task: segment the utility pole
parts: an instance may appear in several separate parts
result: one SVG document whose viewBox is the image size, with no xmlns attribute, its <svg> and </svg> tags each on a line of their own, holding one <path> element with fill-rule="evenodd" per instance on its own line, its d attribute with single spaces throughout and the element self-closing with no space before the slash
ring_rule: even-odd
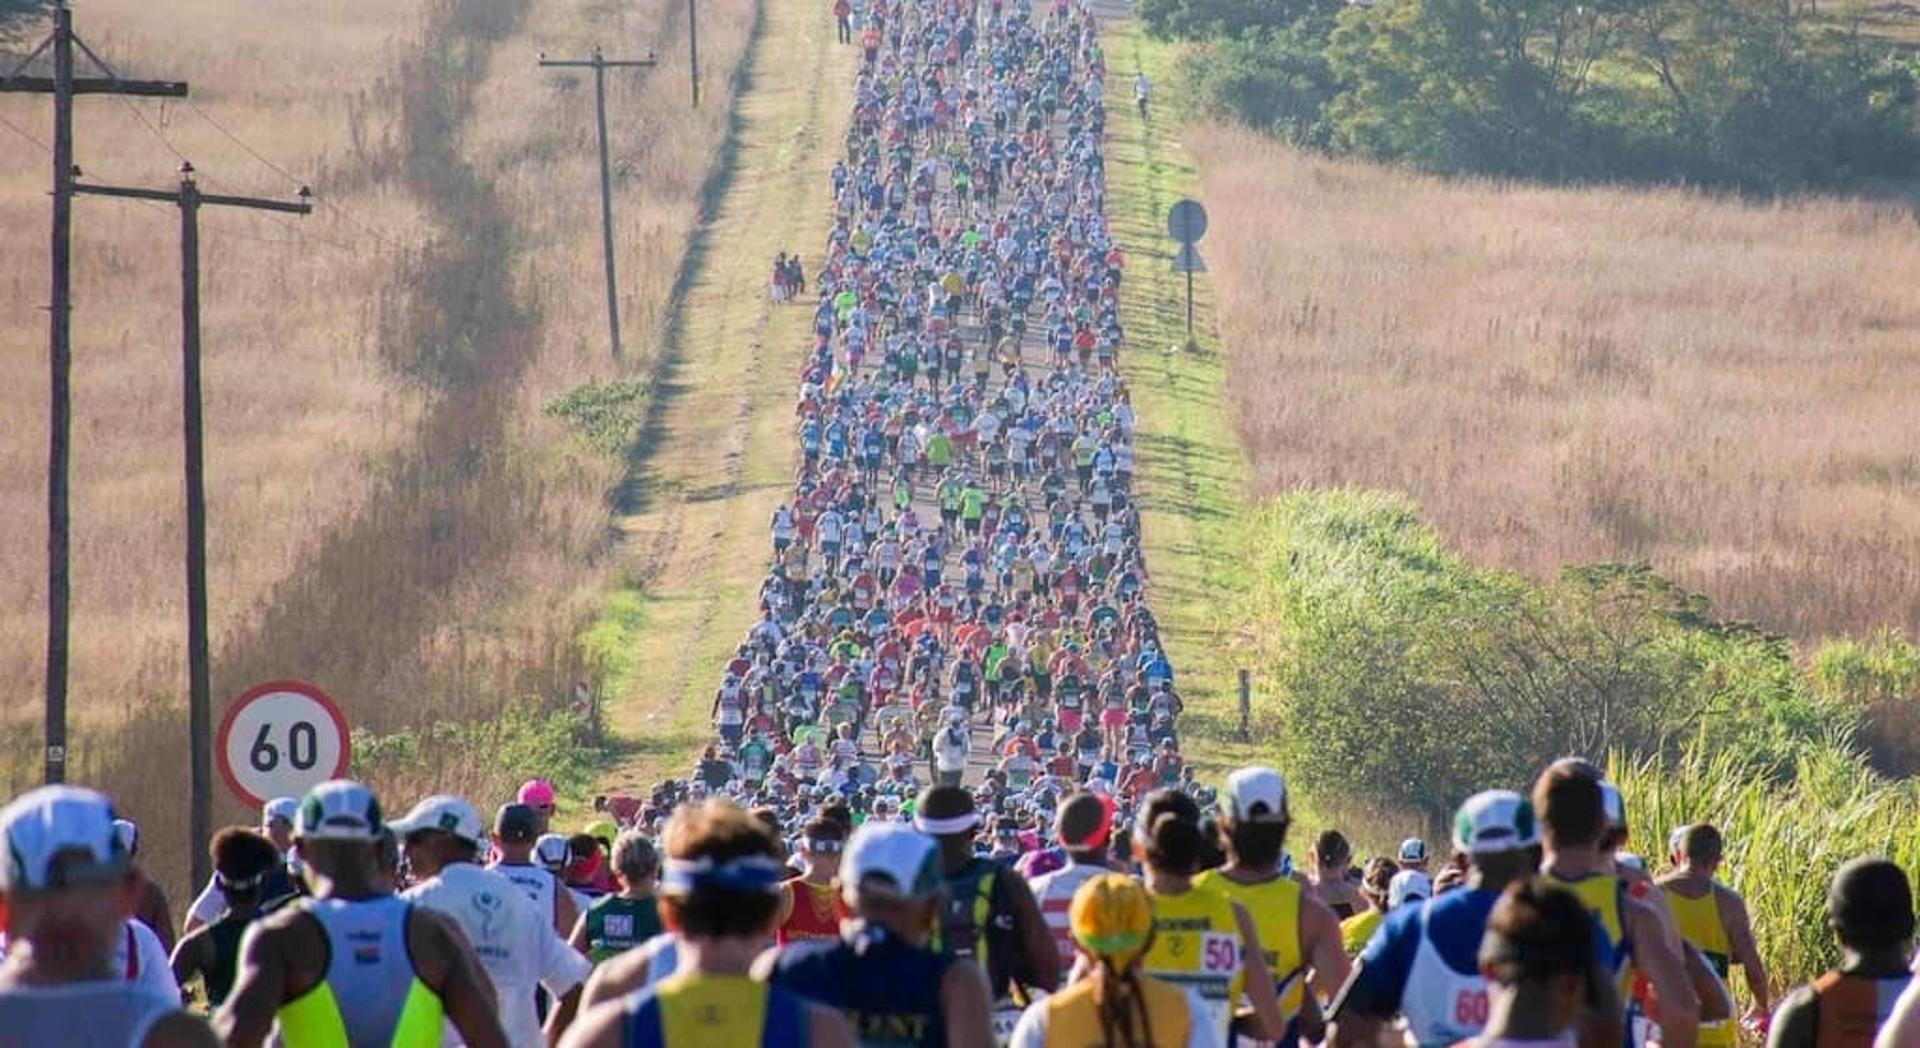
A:
<svg viewBox="0 0 1920 1048">
<path fill-rule="evenodd" d="M 45 782 L 57 783 L 65 781 L 67 687 L 70 617 L 70 538 L 69 469 L 71 418 L 70 270 L 71 198 L 74 177 L 72 103 L 78 94 L 112 94 L 151 97 L 185 97 L 189 84 L 175 81 L 135 81 L 122 79 L 82 42 L 72 30 L 72 14 L 63 1 L 55 8 L 52 34 L 0 81 L 0 93 L 52 94 L 54 102 L 53 167 L 49 323 L 50 404 L 47 485 L 48 548 L 47 637 L 45 668 Z M 19 71 L 51 48 L 53 77 L 18 76 Z M 106 77 L 75 78 L 74 49 L 77 45 Z"/>
<path fill-rule="evenodd" d="M 696 0 L 687 0 L 689 35 L 691 104 L 695 108 L 699 107 L 700 97 L 697 9 Z"/>
<path fill-rule="evenodd" d="M 538 64 L 543 67 L 592 68 L 594 72 L 602 205 L 604 267 L 605 271 L 609 334 L 613 357 L 618 358 L 621 354 L 614 248 L 611 189 L 611 168 L 605 98 L 605 71 L 610 68 L 650 67 L 656 63 L 652 56 L 642 60 L 610 60 L 605 58 L 600 48 L 596 45 L 589 60 L 550 60 L 541 54 Z"/>
<path fill-rule="evenodd" d="M 177 191 L 74 183 L 71 190 L 79 194 L 170 202 L 179 208 L 181 219 L 182 347 L 185 478 L 190 760 L 190 852 L 192 859 L 192 883 L 201 884 L 209 877 L 207 844 L 211 831 L 211 747 L 210 674 L 201 366 L 198 213 L 201 206 L 223 206 L 305 214 L 311 211 L 308 188 L 301 186 L 298 202 L 291 202 L 201 193 L 194 181 L 192 164 L 182 163 Z"/>
</svg>

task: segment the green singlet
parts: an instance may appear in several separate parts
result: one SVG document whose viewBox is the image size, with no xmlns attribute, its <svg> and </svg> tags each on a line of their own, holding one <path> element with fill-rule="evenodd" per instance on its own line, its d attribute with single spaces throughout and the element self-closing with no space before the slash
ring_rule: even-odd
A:
<svg viewBox="0 0 1920 1048">
<path fill-rule="evenodd" d="M 651 897 L 632 899 L 617 895 L 607 895 L 593 902 L 584 916 L 589 959 L 597 966 L 615 955 L 639 945 L 663 931 L 656 900 Z"/>
</svg>

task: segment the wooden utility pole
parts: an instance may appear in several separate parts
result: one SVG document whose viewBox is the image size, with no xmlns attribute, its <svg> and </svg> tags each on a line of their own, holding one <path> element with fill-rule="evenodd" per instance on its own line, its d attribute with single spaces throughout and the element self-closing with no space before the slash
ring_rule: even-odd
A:
<svg viewBox="0 0 1920 1048">
<path fill-rule="evenodd" d="M 639 60 L 610 60 L 605 58 L 600 48 L 596 46 L 589 60 L 550 60 L 541 54 L 538 64 L 543 67 L 592 68 L 594 72 L 603 223 L 603 247 L 609 333 L 612 352 L 617 359 L 621 354 L 614 249 L 611 191 L 611 167 L 605 97 L 605 71 L 609 68 L 651 67 L 656 63 L 652 56 Z"/>
<path fill-rule="evenodd" d="M 73 96 L 81 94 L 112 94 L 152 97 L 185 97 L 189 91 L 186 82 L 124 80 L 79 40 L 72 28 L 72 14 L 63 1 L 55 10 L 53 32 L 0 83 L 0 93 L 52 94 L 54 102 L 53 166 L 49 322 L 50 401 L 47 486 L 48 547 L 47 638 L 45 669 L 45 782 L 58 783 L 65 780 L 67 687 L 70 616 L 70 541 L 69 468 L 71 417 L 70 273 L 71 201 L 74 173 L 72 117 Z M 74 49 L 77 45 L 106 77 L 77 78 L 74 74 Z M 14 75 L 51 48 L 53 77 Z"/>
<path fill-rule="evenodd" d="M 700 98 L 698 36 L 697 9 L 696 0 L 687 0 L 687 8 L 689 32 L 691 104 L 695 109 L 699 106 Z"/>
<path fill-rule="evenodd" d="M 160 201 L 176 204 L 181 216 L 181 239 L 183 419 L 185 458 L 186 555 L 190 760 L 190 848 L 193 884 L 203 884 L 209 876 L 207 844 L 211 833 L 211 746 L 210 673 L 201 365 L 198 210 L 203 206 L 223 206 L 305 214 L 311 211 L 308 189 L 301 187 L 298 202 L 291 202 L 201 193 L 194 181 L 192 164 L 182 164 L 178 189 L 165 190 L 73 183 L 72 190 L 78 194 Z"/>
</svg>

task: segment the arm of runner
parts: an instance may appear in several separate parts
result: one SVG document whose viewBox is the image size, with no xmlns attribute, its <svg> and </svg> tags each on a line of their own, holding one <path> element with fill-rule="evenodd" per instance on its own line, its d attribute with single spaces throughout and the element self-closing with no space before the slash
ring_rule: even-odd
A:
<svg viewBox="0 0 1920 1048">
<path fill-rule="evenodd" d="M 595 969 L 584 987 L 579 1009 L 583 1015 L 602 1004 L 616 1000 L 646 984 L 650 968 L 650 956 L 641 954 L 637 950 L 627 952 L 610 959 Z"/>
<path fill-rule="evenodd" d="M 984 975 L 976 964 L 954 963 L 948 966 L 940 988 L 940 999 L 946 1027 L 945 1042 L 950 1048 L 992 1048 L 994 1041 L 991 1026 L 992 996 Z"/>
<path fill-rule="evenodd" d="M 1746 984 L 1753 1001 L 1753 1014 L 1763 1016 L 1770 1013 L 1770 996 L 1767 970 L 1757 948 L 1757 942 L 1752 930 L 1747 909 L 1741 897 L 1729 889 L 1715 888 L 1724 927 L 1727 932 L 1732 962 L 1741 966 Z"/>
<path fill-rule="evenodd" d="M 545 1042 L 550 1048 L 557 1046 L 576 1017 L 582 993 L 582 986 L 576 985 L 559 998 L 543 1027 Z"/>
<path fill-rule="evenodd" d="M 1694 1048 L 1697 1039 L 1700 1005 L 1684 957 L 1670 945 L 1658 911 L 1643 900 L 1628 898 L 1623 911 L 1624 922 L 1634 944 L 1633 961 L 1648 978 L 1661 1002 L 1662 1043 L 1669 1048 Z"/>
<path fill-rule="evenodd" d="M 584 1010 L 578 1020 L 574 1022 L 558 1042 L 561 1048 L 622 1048 L 625 1041 L 626 1011 L 615 1001 Z"/>
<path fill-rule="evenodd" d="M 1259 940 L 1255 923 L 1243 905 L 1233 901 L 1232 906 L 1243 944 L 1241 963 L 1245 990 L 1253 1009 L 1251 1020 L 1235 1023 L 1242 1033 L 1259 1040 L 1277 1040 L 1284 1031 L 1285 1026 L 1272 973 Z"/>
<path fill-rule="evenodd" d="M 1409 910 L 1404 914 L 1390 914 L 1372 935 L 1351 968 L 1348 976 L 1329 1006 L 1329 1043 L 1341 1048 L 1372 1045 L 1400 1009 L 1400 999 L 1411 969 L 1423 926 L 1411 922 L 1416 910 Z"/>
<path fill-rule="evenodd" d="M 498 996 L 485 969 L 480 964 L 468 940 L 450 916 L 415 905 L 410 914 L 408 945 L 424 980 L 440 997 L 447 1017 L 469 1048 L 507 1048 L 508 1042 L 498 1014 Z"/>
<path fill-rule="evenodd" d="M 1723 1021 L 1733 1016 L 1733 1006 L 1730 985 L 1722 981 L 1701 952 L 1690 944 L 1683 947 L 1687 968 L 1687 974 L 1699 1004 L 1698 1018 L 1701 1023 Z"/>
<path fill-rule="evenodd" d="M 1326 903 L 1310 892 L 1303 892 L 1299 926 L 1300 956 L 1306 959 L 1312 970 L 1312 986 L 1322 999 L 1330 999 L 1331 995 L 1346 983 L 1352 965 L 1344 950 L 1338 920 Z"/>
<path fill-rule="evenodd" d="M 176 945 L 169 962 L 174 981 L 184 990 L 191 979 L 205 970 L 211 959 L 211 938 L 207 934 L 196 931 L 181 939 Z"/>
<path fill-rule="evenodd" d="M 1816 1000 L 1809 987 L 1800 987 L 1785 997 L 1774 1014 L 1766 1048 L 1814 1048 L 1817 1042 L 1818 1024 Z M 1895 1013 L 1879 1034 L 1875 1046 L 1888 1045 L 1898 1048 L 1911 1043 L 1911 1039 L 1900 1036 L 1901 1028 L 1909 1032 L 1920 1031 L 1913 1008 L 1906 1008 L 1904 1018 L 1900 1007 L 1896 1006 Z M 1912 1003 L 1907 1001 L 1909 994 L 1902 994 L 1902 1003 Z"/>
<path fill-rule="evenodd" d="M 285 966 L 281 943 L 288 930 L 285 924 L 263 922 L 249 929 L 243 940 L 235 981 L 226 1000 L 216 1015 L 214 1022 L 216 1033 L 231 1048 L 259 1048 L 271 1033 L 275 1014 L 283 999 L 285 987 Z"/>
<path fill-rule="evenodd" d="M 1587 1013 L 1577 1027 L 1579 1048 L 1617 1048 L 1626 1042 L 1625 1005 L 1620 996 L 1618 982 L 1611 969 L 1611 948 L 1595 919 L 1594 957 L 1588 969 L 1587 992 Z"/>
<path fill-rule="evenodd" d="M 570 934 L 580 915 L 578 906 L 572 894 L 558 877 L 555 877 L 554 894 L 555 901 L 554 928 L 556 934 L 564 941 Z"/>
<path fill-rule="evenodd" d="M 566 943 L 573 949 L 583 955 L 589 953 L 590 945 L 587 930 L 586 914 L 582 913 L 576 921 Z"/>
</svg>

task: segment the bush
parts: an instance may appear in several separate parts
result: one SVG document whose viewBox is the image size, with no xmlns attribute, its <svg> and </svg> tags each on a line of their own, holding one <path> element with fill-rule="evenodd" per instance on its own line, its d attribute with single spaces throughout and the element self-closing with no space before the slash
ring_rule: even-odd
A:
<svg viewBox="0 0 1920 1048">
<path fill-rule="evenodd" d="M 1920 771 L 1920 647 L 1896 633 L 1885 633 L 1865 641 L 1842 639 L 1824 643 L 1809 661 L 1808 674 L 1813 691 L 1860 716 L 1865 726 L 1861 734 L 1875 767 L 1886 774 L 1911 775 Z"/>
<path fill-rule="evenodd" d="M 650 382 L 644 379 L 621 379 L 609 381 L 590 381 L 574 388 L 546 405 L 544 414 L 567 421 L 575 434 L 595 449 L 610 454 L 619 454 L 625 451 L 638 435 L 644 420 L 650 392 Z"/>
<path fill-rule="evenodd" d="M 1264 726 L 1278 740 L 1285 766 L 1306 791 L 1372 808 L 1416 812 L 1438 826 L 1464 797 L 1488 786 L 1525 783 L 1547 761 L 1567 753 L 1655 755 L 1696 737 L 1744 752 L 1760 767 L 1787 768 L 1805 742 L 1847 732 L 1853 723 L 1841 705 L 1809 692 L 1795 669 L 1789 645 L 1747 626 L 1717 622 L 1704 598 L 1681 589 L 1639 564 L 1573 568 L 1544 586 L 1512 573 L 1478 569 L 1445 549 L 1408 499 L 1370 492 L 1341 490 L 1288 494 L 1257 514 L 1248 529 L 1252 577 L 1239 614 L 1275 684 L 1279 717 Z"/>
</svg>

